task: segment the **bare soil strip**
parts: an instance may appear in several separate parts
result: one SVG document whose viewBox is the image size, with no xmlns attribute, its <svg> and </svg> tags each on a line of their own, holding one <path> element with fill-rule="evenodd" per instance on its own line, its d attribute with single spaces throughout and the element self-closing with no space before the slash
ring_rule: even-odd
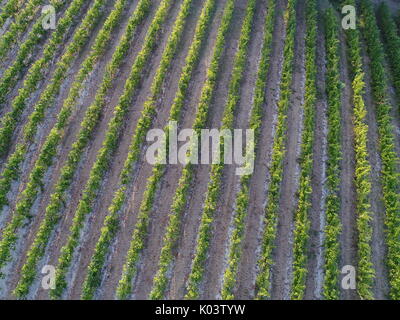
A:
<svg viewBox="0 0 400 320">
<path fill-rule="evenodd" d="M 326 62 L 324 28 L 322 21 L 320 20 L 318 25 L 319 31 L 317 37 L 317 101 L 315 107 L 315 134 L 313 152 L 314 157 L 313 162 L 313 172 L 311 182 L 313 192 L 311 196 L 311 202 L 312 204 L 309 215 L 311 223 L 309 245 L 309 252 L 307 268 L 308 272 L 306 281 L 305 300 L 322 299 L 322 293 L 324 270 L 324 250 L 323 246 L 324 238 L 325 216 L 325 188 L 326 170 L 327 148 L 327 102 L 325 78 L 326 76 Z"/>
<path fill-rule="evenodd" d="M 341 167 L 341 183 L 340 188 L 341 210 L 340 214 L 342 226 L 342 233 L 340 237 L 341 249 L 340 269 L 346 265 L 357 266 L 357 260 L 356 207 L 356 193 L 354 181 L 355 163 L 354 140 L 353 110 L 352 97 L 352 88 L 347 58 L 347 46 L 343 32 L 340 33 L 341 51 L 341 64 L 340 68 L 341 74 L 341 80 L 344 84 L 342 92 L 342 151 L 343 157 Z M 357 298 L 356 290 L 345 290 L 341 288 L 341 293 L 342 299 L 348 300 Z"/>
<path fill-rule="evenodd" d="M 260 140 L 259 147 L 256 153 L 256 157 L 254 173 L 251 181 L 249 207 L 246 225 L 246 233 L 243 245 L 243 251 L 242 260 L 238 272 L 237 299 L 250 299 L 254 298 L 255 287 L 256 269 L 261 242 L 262 230 L 262 223 L 264 216 L 265 198 L 266 190 L 268 183 L 268 164 L 270 163 L 276 119 L 277 105 L 280 97 L 279 86 L 283 61 L 283 52 L 286 30 L 283 15 L 287 2 L 286 0 L 277 1 L 276 11 L 277 13 L 272 48 L 271 60 L 273 62 L 268 73 L 268 79 L 266 91 L 266 99 L 263 123 L 260 132 Z"/>
<path fill-rule="evenodd" d="M 291 103 L 288 112 L 288 116 L 287 120 L 288 124 L 285 161 L 283 169 L 283 176 L 281 188 L 280 204 L 275 253 L 273 253 L 275 263 L 273 267 L 271 297 L 273 299 L 290 299 L 291 276 L 293 257 L 292 246 L 293 248 L 293 215 L 297 205 L 297 191 L 299 179 L 300 167 L 298 160 L 300 155 L 301 138 L 305 87 L 305 36 L 306 32 L 305 15 L 305 1 L 299 1 L 297 7 L 297 31 L 295 43 L 295 54 Z"/>
<path fill-rule="evenodd" d="M 109 121 L 112 116 L 114 107 L 117 103 L 119 97 L 123 90 L 125 81 L 128 77 L 130 70 L 130 66 L 140 50 L 153 14 L 157 5 L 156 3 L 149 17 L 143 25 L 139 27 L 133 42 L 132 48 L 126 58 L 114 83 L 114 88 L 110 91 L 110 95 L 107 106 L 104 108 L 103 115 L 93 139 L 89 145 L 76 175 L 76 178 L 72 185 L 69 199 L 66 204 L 67 209 L 57 229 L 54 242 L 47 253 L 45 261 L 51 259 L 53 264 L 57 261 L 59 250 L 65 242 L 67 237 L 69 228 L 72 222 L 72 218 L 78 204 L 82 190 L 89 176 L 90 169 L 96 158 L 96 154 L 100 147 Z M 79 127 L 87 106 L 92 102 L 96 91 L 97 84 L 92 90 L 86 92 L 79 103 L 81 107 L 75 116 L 66 136 L 61 153 L 58 157 L 59 161 L 52 169 L 51 180 L 51 187 L 54 184 L 64 163 Z M 53 190 L 48 190 L 42 200 L 41 207 L 43 212 L 48 202 L 49 197 Z M 102 62 L 101 73 L 113 52 L 106 53 Z M 127 20 L 120 23 L 123 27 L 127 24 Z M 136 3 L 129 9 L 132 12 Z M 149 66 L 149 73 L 154 72 Z M 113 48 L 117 43 L 116 41 Z"/>
<path fill-rule="evenodd" d="M 178 182 L 182 169 L 182 165 L 168 165 L 155 199 L 145 248 L 142 254 L 142 260 L 139 267 L 133 294 L 134 299 L 147 299 L 152 288 L 153 280 L 158 268 L 158 263 L 164 238 L 165 230 L 169 220 L 170 209 Z M 190 128 L 195 115 L 196 104 L 194 104 L 194 97 L 199 98 L 200 96 L 204 77 L 200 83 L 194 92 L 194 96 L 189 98 L 183 118 L 181 129 Z M 174 98 L 177 86 L 170 86 L 166 101 L 167 105 L 171 105 Z M 164 128 L 168 115 L 167 111 L 162 123 L 159 118 L 155 125 L 156 128 Z M 152 167 L 146 163 L 143 166 L 143 171 L 146 172 L 146 180 L 152 173 Z M 224 3 L 219 3 L 217 10 L 222 10 Z M 179 78 L 179 74 L 174 77 L 173 83 L 176 83 Z M 144 181 L 140 177 L 136 182 Z M 212 38 L 211 43 L 214 43 L 214 38 Z"/>
</svg>

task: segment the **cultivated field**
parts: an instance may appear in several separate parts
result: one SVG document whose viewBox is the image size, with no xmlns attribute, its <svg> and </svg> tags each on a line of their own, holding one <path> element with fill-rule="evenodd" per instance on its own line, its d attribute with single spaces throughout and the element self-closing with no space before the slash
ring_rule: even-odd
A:
<svg viewBox="0 0 400 320">
<path fill-rule="evenodd" d="M 373 299 L 400 299 L 400 2 L 391 0 L 0 0 L 0 274 L 0 299 Z M 146 135 L 156 129 L 167 137 L 160 145 L 171 147 L 172 124 L 177 122 L 177 130 L 190 129 L 198 135 L 202 129 L 253 129 L 254 140 L 242 147 L 255 150 L 245 164 L 255 163 L 249 174 L 237 175 L 238 165 L 220 162 L 211 164 L 149 162 L 147 154 L 154 142 Z M 344 5 L 356 7 L 355 29 L 346 27 L 352 12 L 341 13 Z M 187 155 L 197 155 L 196 143 L 188 141 Z M 218 153 L 222 158 L 226 141 L 222 138 Z"/>
</svg>

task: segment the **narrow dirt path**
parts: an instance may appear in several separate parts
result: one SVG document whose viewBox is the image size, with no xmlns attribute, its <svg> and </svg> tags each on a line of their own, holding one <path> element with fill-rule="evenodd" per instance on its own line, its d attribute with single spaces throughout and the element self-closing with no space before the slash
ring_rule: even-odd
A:
<svg viewBox="0 0 400 320">
<path fill-rule="evenodd" d="M 323 24 L 320 18 L 318 25 L 317 44 L 317 100 L 315 106 L 315 130 L 313 152 L 313 171 L 311 181 L 312 188 L 311 203 L 311 207 L 309 215 L 311 223 L 309 243 L 308 248 L 309 252 L 307 268 L 308 272 L 306 282 L 305 299 L 309 300 L 322 298 L 322 293 L 324 270 L 324 245 L 325 211 L 325 187 L 326 171 L 327 149 L 327 104 L 326 85 L 325 81 L 326 75 L 326 63 L 325 32 Z"/>
<path fill-rule="evenodd" d="M 357 260 L 356 207 L 356 193 L 354 181 L 355 163 L 354 140 L 354 126 L 352 121 L 353 117 L 352 87 L 351 83 L 346 50 L 348 48 L 342 31 L 340 35 L 341 50 L 340 54 L 341 58 L 340 66 L 341 76 L 341 80 L 344 84 L 342 91 L 342 112 L 341 116 L 342 120 L 342 154 L 343 156 L 341 166 L 341 183 L 340 187 L 341 211 L 340 213 L 342 226 L 342 232 L 340 237 L 341 249 L 341 255 L 339 269 L 346 265 L 357 266 Z M 356 290 L 341 290 L 342 299 L 348 300 L 357 298 Z"/>
<path fill-rule="evenodd" d="M 300 154 L 302 132 L 303 112 L 305 85 L 305 36 L 306 32 L 305 13 L 305 1 L 299 1 L 297 7 L 297 25 L 295 45 L 295 55 L 291 101 L 288 112 L 287 121 L 288 126 L 287 133 L 286 152 L 283 169 L 283 177 L 281 187 L 280 204 L 275 253 L 273 253 L 275 263 L 273 267 L 272 280 L 271 299 L 290 299 L 290 290 L 292 279 L 293 243 L 293 234 L 294 226 L 293 221 L 294 211 L 297 205 L 297 191 L 299 180 L 300 166 L 298 161 Z"/>
<path fill-rule="evenodd" d="M 278 0 L 276 8 L 276 19 L 272 46 L 271 61 L 266 90 L 266 101 L 264 109 L 264 116 L 262 126 L 260 132 L 259 148 L 256 152 L 255 166 L 250 185 L 250 196 L 243 249 L 242 261 L 239 266 L 238 274 L 237 295 L 237 299 L 250 299 L 254 298 L 256 274 L 261 242 L 266 190 L 269 182 L 268 165 L 271 159 L 272 146 L 276 123 L 277 104 L 280 97 L 279 82 L 280 84 L 283 61 L 283 51 L 286 34 L 286 26 L 284 22 L 283 14 L 288 2 L 284 0 Z"/>
</svg>

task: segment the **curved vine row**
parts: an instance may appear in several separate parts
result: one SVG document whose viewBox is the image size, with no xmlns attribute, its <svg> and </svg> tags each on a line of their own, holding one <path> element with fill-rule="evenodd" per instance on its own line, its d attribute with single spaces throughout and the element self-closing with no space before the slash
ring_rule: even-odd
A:
<svg viewBox="0 0 400 320">
<path fill-rule="evenodd" d="M 89 40 L 90 32 L 93 30 L 103 13 L 102 9 L 104 5 L 105 1 L 96 1 L 93 6 L 88 12 L 85 18 L 74 35 L 71 43 L 69 44 L 60 60 L 58 61 L 50 82 L 40 96 L 40 100 L 35 105 L 34 112 L 29 116 L 30 124 L 27 129 L 23 129 L 25 137 L 32 138 L 32 127 L 36 128 L 38 122 L 42 120 L 44 116 L 44 111 L 51 105 L 60 89 L 62 83 L 67 75 L 67 71 L 77 57 L 76 54 L 82 50 L 85 44 Z M 53 39 L 57 41 L 51 41 L 48 46 L 44 56 L 35 62 L 24 82 L 23 87 L 13 101 L 11 106 L 11 110 L 2 117 L 0 127 L 0 153 L 5 154 L 9 149 L 11 140 L 14 132 L 27 105 L 27 101 L 36 88 L 40 80 L 44 79 L 43 67 L 50 65 L 51 60 L 46 60 L 53 58 L 55 53 L 55 47 L 51 46 L 62 43 L 62 34 L 57 33 Z M 70 22 L 73 16 L 66 16 L 65 22 Z M 11 80 L 12 83 L 16 80 L 6 78 L 6 80 Z M 10 83 L 6 83 L 6 87 L 9 87 Z"/>
<path fill-rule="evenodd" d="M 51 106 L 54 101 L 67 74 L 68 69 L 76 57 L 76 53 L 80 51 L 88 40 L 91 31 L 102 15 L 102 10 L 105 0 L 97 0 L 88 12 L 61 59 L 57 62 L 57 67 L 51 80 L 42 93 L 23 129 L 22 141 L 18 142 L 13 153 L 8 158 L 0 178 L 0 210 L 8 203 L 7 198 L 7 194 L 10 190 L 12 182 L 18 179 L 20 175 L 20 167 L 31 144 L 33 143 L 39 124 L 43 121 L 45 110 Z M 32 67 L 32 70 L 25 82 L 24 87 L 19 90 L 19 94 L 14 100 L 12 106 L 12 110 L 2 118 L 3 127 L 0 128 L 0 154 L 6 152 L 10 145 L 7 141 L 11 139 L 18 120 L 26 105 L 26 101 L 32 92 L 32 86 L 36 87 L 38 77 L 43 77 L 41 71 L 43 66 L 49 62 L 40 58 Z M 54 151 L 49 151 L 57 145 L 57 138 L 54 137 L 54 129 L 51 134 L 52 138 L 48 137 L 41 152 L 40 163 L 36 168 L 36 173 L 31 173 L 31 177 L 32 185 L 27 187 L 28 191 L 24 191 L 27 200 L 32 206 L 32 201 L 36 196 L 37 190 L 41 185 L 40 178 L 44 173 L 44 169 L 43 165 L 49 166 Z M 62 127 L 68 117 L 68 113 L 62 110 L 59 114 L 58 119 L 58 127 Z M 91 69 L 91 65 L 92 61 L 87 61 L 84 66 L 85 69 L 80 76 L 86 77 Z M 79 9 L 80 5 L 84 0 L 77 0 L 75 9 Z M 100 46 L 98 52 L 92 54 L 98 57 L 101 50 Z M 71 91 L 76 92 L 75 88 Z"/>
</svg>

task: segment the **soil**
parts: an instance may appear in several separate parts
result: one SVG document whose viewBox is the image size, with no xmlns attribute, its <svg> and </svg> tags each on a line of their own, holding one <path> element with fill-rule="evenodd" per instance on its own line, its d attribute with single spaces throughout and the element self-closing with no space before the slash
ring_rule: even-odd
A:
<svg viewBox="0 0 400 320">
<path fill-rule="evenodd" d="M 264 212 L 270 179 L 270 164 L 276 125 L 286 28 L 284 15 L 288 0 L 277 0 L 277 14 L 273 34 L 270 69 L 267 76 L 266 99 L 254 170 L 250 183 L 249 209 L 245 222 L 242 257 L 239 265 L 234 293 L 236 299 L 253 299 L 264 227 Z M 286 149 L 280 199 L 276 247 L 273 251 L 272 285 L 271 289 L 272 299 L 289 299 L 292 280 L 294 214 L 297 206 L 305 83 L 305 1 L 298 1 L 294 69 L 291 100 L 288 111 Z M 119 176 L 128 153 L 131 140 L 176 17 L 183 0 L 176 0 L 171 7 L 155 50 L 145 68 L 140 85 L 135 94 L 110 165 L 90 214 L 86 218 L 82 235 L 67 276 L 68 286 L 63 299 L 79 299 L 90 261 L 113 196 L 119 185 Z M 87 108 L 93 101 L 111 57 L 139 0 L 137 0 L 129 2 L 104 54 L 86 80 L 52 165 L 45 175 L 44 184 L 31 210 L 32 218 L 18 231 L 19 239 L 12 253 L 12 259 L 3 269 L 7 277 L 0 280 L 0 299 L 13 298 L 12 291 L 17 283 L 29 249 L 34 240 L 60 173 L 78 133 Z M 317 101 L 315 107 L 315 131 L 314 135 L 311 207 L 309 215 L 311 225 L 309 242 L 305 299 L 322 299 L 324 271 L 324 245 L 327 145 L 327 126 L 326 65 L 323 18 L 320 14 L 318 26 L 317 57 Z M 107 102 L 91 140 L 85 150 L 71 186 L 62 216 L 53 233 L 43 259 L 39 262 L 38 273 L 45 264 L 56 265 L 62 248 L 66 243 L 75 213 L 115 108 L 160 1 L 154 0 L 149 15 L 136 31 L 131 47 L 107 96 Z M 340 269 L 345 265 L 357 266 L 356 192 L 354 182 L 355 160 L 354 143 L 353 106 L 351 78 L 345 34 L 340 32 L 340 63 L 342 88 L 341 135 L 343 158 L 341 162 L 340 188 L 342 233 L 339 240 L 341 244 Z M 368 59 L 364 45 L 362 49 L 366 84 L 364 97 L 367 110 L 368 146 L 372 186 L 371 201 L 373 236 L 371 244 L 376 278 L 373 289 L 376 299 L 386 299 L 389 292 L 385 259 L 387 250 L 385 242 L 384 207 L 382 203 L 381 166 L 375 105 L 371 95 L 371 78 Z M 226 165 L 223 173 L 220 198 L 216 206 L 200 299 L 219 299 L 227 258 L 240 176 L 236 176 L 237 165 Z M 132 171 L 132 180 L 127 189 L 127 200 L 120 213 L 120 227 L 111 246 L 103 272 L 100 289 L 95 294 L 95 299 L 114 299 L 148 178 L 152 175 L 152 166 L 144 159 L 148 144 L 144 143 L 140 157 Z M 167 165 L 162 179 L 157 189 L 144 249 L 140 256 L 131 299 L 147 299 L 153 285 L 174 194 L 182 173 L 182 165 Z M 166 293 L 166 299 L 183 299 L 196 248 L 198 231 L 210 174 L 210 165 L 200 165 L 195 168 L 187 205 L 182 217 L 180 235 L 168 275 L 170 281 Z M 45 118 L 23 162 L 20 179 L 14 182 L 9 193 L 10 204 L 0 212 L 0 229 L 7 224 L 24 189 L 42 146 L 55 121 L 77 73 L 115 1 L 108 1 L 104 9 L 104 15 L 92 33 L 88 42 L 73 62 L 54 104 L 46 111 Z M 247 57 L 247 64 L 240 90 L 240 100 L 235 113 L 235 129 L 247 129 L 254 91 L 263 38 L 263 28 L 268 0 L 259 0 L 257 4 Z M 209 114 L 207 128 L 220 128 L 242 24 L 248 0 L 237 0 L 233 25 L 226 38 L 226 45 Z M 151 127 L 163 128 L 166 124 L 198 18 L 205 0 L 194 0 L 179 49 L 170 66 Z M 199 61 L 189 85 L 189 92 L 179 125 L 180 129 L 192 127 L 208 68 L 211 61 L 226 0 L 217 1 L 215 13 Z M 50 81 L 56 65 L 76 29 L 89 7 L 85 5 L 68 32 L 38 87 L 28 100 L 26 108 L 14 133 L 9 155 L 14 151 L 16 142 L 21 141 L 23 127 L 45 87 Z M 400 98 L 395 93 L 389 69 L 387 65 L 389 96 L 393 109 L 396 151 L 400 157 L 400 115 L 398 108 Z M 22 85 L 27 73 L 26 69 L 0 109 L 0 118 L 11 109 L 11 102 Z M 28 299 L 48 299 L 48 292 L 41 289 L 40 273 L 32 287 Z M 12 63 L 19 48 L 19 42 L 0 64 L 0 76 Z M 341 299 L 359 299 L 356 290 L 341 290 Z M 45 37 L 30 56 L 32 62 L 41 56 L 45 41 Z M 327 0 L 319 0 L 320 13 L 331 4 Z M 395 13 L 400 4 L 392 0 L 385 0 Z M 0 159 L 0 170 L 3 170 L 7 156 Z M 26 39 L 29 29 L 20 39 Z"/>
<path fill-rule="evenodd" d="M 287 5 L 287 1 L 277 1 L 277 13 L 273 40 L 272 45 L 271 61 L 266 90 L 266 102 L 264 108 L 264 115 L 261 129 L 259 146 L 256 153 L 255 166 L 254 172 L 251 181 L 249 205 L 243 249 L 242 261 L 239 267 L 238 273 L 237 296 L 238 299 L 250 299 L 254 298 L 257 267 L 256 268 L 259 257 L 263 225 L 266 189 L 269 182 L 269 174 L 268 165 L 271 159 L 273 139 L 275 131 L 276 122 L 277 106 L 280 96 L 279 86 L 283 62 L 283 50 L 285 41 L 286 27 L 283 17 L 283 13 Z"/>
<path fill-rule="evenodd" d="M 324 253 L 325 204 L 326 186 L 325 188 L 326 172 L 327 148 L 327 100 L 325 79 L 326 75 L 326 64 L 325 31 L 321 19 L 318 26 L 321 31 L 317 36 L 317 78 L 316 82 L 317 88 L 317 100 L 315 108 L 315 128 L 313 154 L 313 170 L 311 180 L 312 191 L 311 200 L 311 208 L 309 216 L 311 224 L 308 248 L 309 252 L 307 268 L 308 271 L 306 281 L 305 300 L 322 299 Z"/>
<path fill-rule="evenodd" d="M 299 180 L 300 167 L 299 162 L 302 133 L 303 111 L 305 88 L 305 36 L 306 32 L 305 15 L 305 2 L 299 0 L 297 10 L 297 27 L 295 39 L 294 68 L 292 84 L 292 94 L 289 108 L 287 116 L 287 131 L 286 152 L 284 161 L 279 214 L 277 231 L 276 248 L 273 253 L 275 263 L 272 269 L 272 278 L 271 299 L 289 299 L 292 279 L 292 272 L 293 254 L 292 249 L 293 245 L 294 215 L 297 205 L 297 192 Z"/>
</svg>

